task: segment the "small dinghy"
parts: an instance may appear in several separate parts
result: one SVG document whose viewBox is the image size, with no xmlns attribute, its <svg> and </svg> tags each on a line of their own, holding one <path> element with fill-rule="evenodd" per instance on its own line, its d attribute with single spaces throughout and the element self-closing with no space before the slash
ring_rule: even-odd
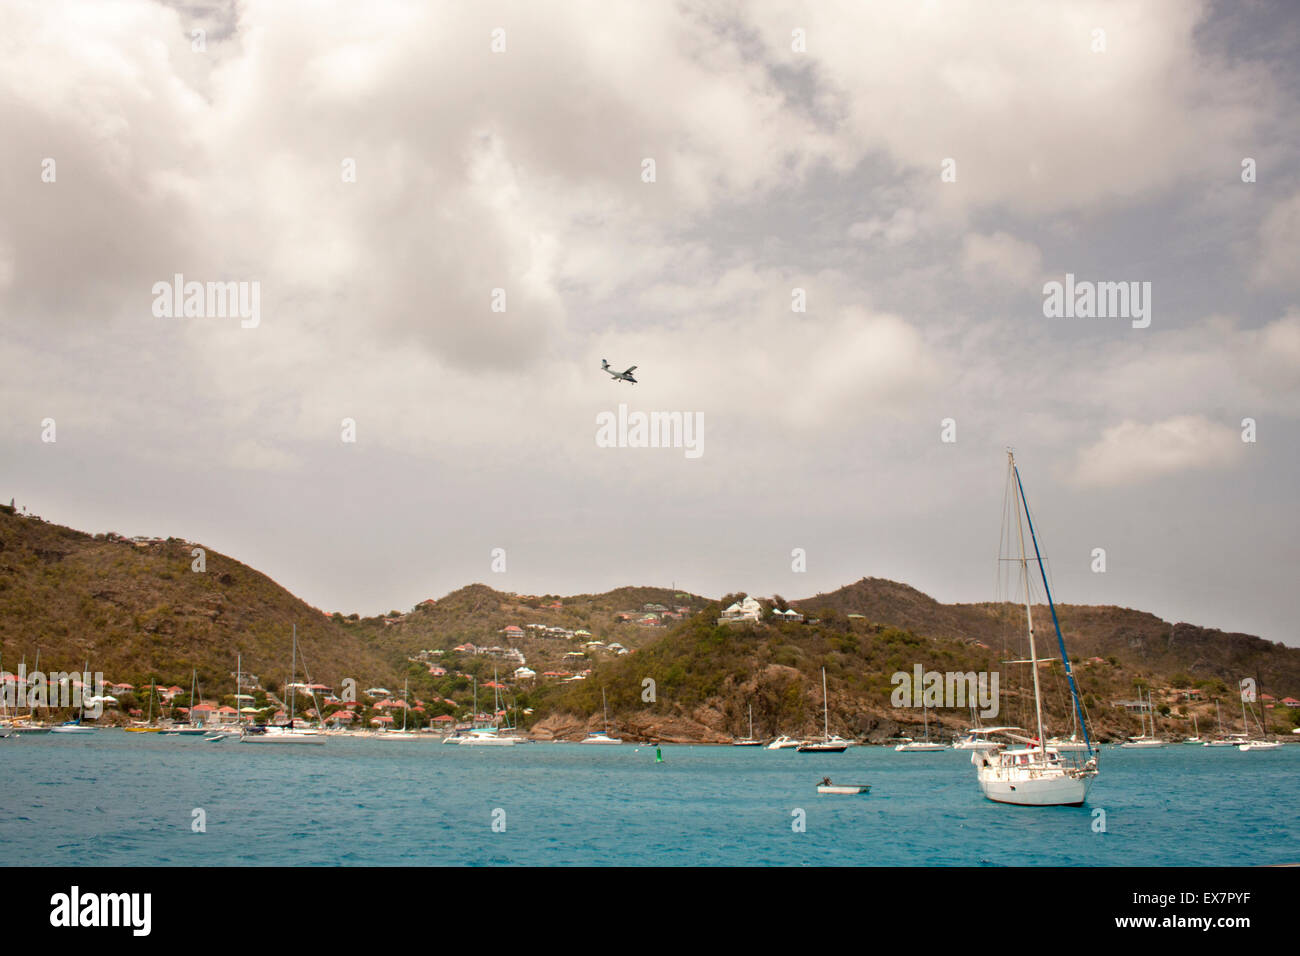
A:
<svg viewBox="0 0 1300 956">
<path fill-rule="evenodd" d="M 868 792 L 871 786 L 867 785 L 847 784 L 835 784 L 828 778 L 824 778 L 817 786 L 818 793 L 825 794 L 860 794 Z"/>
</svg>

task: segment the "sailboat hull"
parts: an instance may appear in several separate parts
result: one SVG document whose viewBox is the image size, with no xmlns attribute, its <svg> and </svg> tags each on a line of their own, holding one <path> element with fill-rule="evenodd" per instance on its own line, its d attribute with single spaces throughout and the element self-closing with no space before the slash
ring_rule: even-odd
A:
<svg viewBox="0 0 1300 956">
<path fill-rule="evenodd" d="M 513 737 L 499 737 L 492 734 L 462 736 L 456 742 L 462 746 L 514 746 L 518 741 Z"/>
<path fill-rule="evenodd" d="M 241 743 L 256 744 L 305 745 L 324 745 L 326 741 L 326 736 L 314 731 L 291 731 L 275 732 L 269 731 L 260 734 L 248 733 L 242 734 L 239 739 Z"/>
<path fill-rule="evenodd" d="M 1032 776 L 1025 774 L 1006 775 L 998 772 L 981 770 L 978 775 L 979 784 L 984 796 L 991 801 L 1019 806 L 1081 806 L 1085 801 L 1093 779 L 1092 775 L 1071 776 L 1063 773 Z"/>
</svg>

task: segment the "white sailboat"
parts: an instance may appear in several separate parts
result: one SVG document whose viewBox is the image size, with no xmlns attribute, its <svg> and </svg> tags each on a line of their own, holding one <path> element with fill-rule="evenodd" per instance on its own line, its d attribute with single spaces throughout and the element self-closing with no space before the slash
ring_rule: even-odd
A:
<svg viewBox="0 0 1300 956">
<path fill-rule="evenodd" d="M 163 736 L 206 736 L 210 733 L 206 728 L 194 723 L 191 715 L 189 727 L 173 724 L 160 730 Z M 192 716 L 196 700 L 197 672 L 196 668 L 192 668 L 192 677 L 189 712 Z M 236 703 L 238 704 L 238 691 L 237 689 Z"/>
<path fill-rule="evenodd" d="M 983 728 L 973 702 L 970 706 L 970 712 L 973 726 L 967 729 L 964 737 L 954 737 L 952 743 L 952 750 L 975 750 L 982 751 L 999 749 L 1003 744 L 991 739 L 988 735 L 1010 729 L 1014 730 L 1019 728 Z"/>
<path fill-rule="evenodd" d="M 1233 738 L 1237 735 L 1231 735 L 1225 736 L 1223 731 L 1220 706 L 1218 698 L 1215 699 L 1216 709 L 1217 737 L 1205 742 L 1203 746 L 1210 747 L 1236 747 L 1242 740 Z"/>
<path fill-rule="evenodd" d="M 237 655 L 236 692 L 235 698 L 236 706 L 236 718 L 234 727 L 211 730 L 193 723 L 190 728 L 185 728 L 178 732 L 183 735 L 202 734 L 203 742 L 214 743 L 222 743 L 229 739 L 240 739 L 242 732 L 243 717 L 239 710 L 242 685 L 242 655 Z M 191 709 L 192 713 L 197 683 L 195 670 L 192 674 Z"/>
<path fill-rule="evenodd" d="M 1151 715 L 1151 731 L 1148 735 L 1146 728 L 1146 724 L 1141 711 L 1139 715 L 1143 732 L 1141 736 L 1132 738 L 1120 745 L 1122 749 L 1157 749 L 1165 746 L 1167 742 L 1155 736 L 1155 717 L 1148 689 L 1147 694 L 1146 709 Z"/>
<path fill-rule="evenodd" d="M 0 739 L 13 737 L 17 736 L 11 720 L 7 705 L 9 688 L 5 687 L 4 693 L 0 693 Z M 0 672 L 3 672 L 2 657 L 0 655 Z"/>
<path fill-rule="evenodd" d="M 1077 714 L 1072 708 L 1072 715 L 1073 723 L 1072 732 L 1069 738 L 1055 737 L 1048 738 L 1048 746 L 1054 748 L 1059 752 L 1073 751 L 1078 752 L 1084 752 L 1088 751 L 1088 745 L 1078 737 L 1078 719 Z"/>
<path fill-rule="evenodd" d="M 1199 736 L 1199 728 L 1196 716 L 1197 715 L 1193 714 L 1194 730 L 1194 734 L 1181 742 L 1187 745 L 1199 745 L 1206 742 Z"/>
<path fill-rule="evenodd" d="M 1246 696 L 1243 692 L 1242 696 L 1243 718 L 1243 728 L 1247 737 L 1237 748 L 1241 752 L 1264 751 L 1272 751 L 1278 749 L 1283 745 L 1279 742 L 1271 741 L 1263 737 L 1257 739 L 1249 738 L 1250 729 L 1246 717 Z M 1264 733 L 1262 724 L 1259 729 Z"/>
<path fill-rule="evenodd" d="M 623 742 L 621 739 L 609 737 L 607 710 L 605 691 L 602 686 L 602 706 L 604 715 L 605 729 L 603 732 L 597 732 L 589 733 L 580 743 L 584 744 L 599 745 L 618 745 Z"/>
<path fill-rule="evenodd" d="M 971 760 L 983 795 L 992 801 L 1023 806 L 1077 806 L 1082 804 L 1097 773 L 1097 756 L 1093 751 L 1085 720 L 1080 717 L 1079 723 L 1089 749 L 1086 761 L 1079 762 L 1078 755 L 1065 755 L 1045 744 L 1038 662 L 1034 633 L 1028 564 L 1021 521 L 1028 524 L 1035 551 L 1035 558 L 1051 612 L 1074 707 L 1082 715 L 1081 703 L 1056 613 L 1023 488 L 1013 454 L 1008 450 L 1008 484 L 1014 495 L 1021 581 L 1024 590 L 1026 621 L 1034 693 L 1037 736 L 1032 739 L 1007 734 L 1024 743 L 1023 747 L 1009 748 L 996 753 L 973 752 Z"/>
<path fill-rule="evenodd" d="M 81 697 L 81 706 L 77 717 L 56 726 L 50 728 L 49 732 L 53 734 L 94 734 L 98 728 L 83 723 L 85 715 L 85 701 L 84 693 Z M 88 660 L 83 671 L 89 673 Z M 39 652 L 38 650 L 37 662 L 39 667 Z"/>
<path fill-rule="evenodd" d="M 823 666 L 822 671 L 824 722 L 824 733 L 822 739 L 802 741 L 796 748 L 796 752 L 805 753 L 842 753 L 854 742 L 829 733 L 828 716 L 828 702 L 825 670 Z"/>
<path fill-rule="evenodd" d="M 732 746 L 743 747 L 759 747 L 763 746 L 762 741 L 755 739 L 753 733 L 752 704 L 750 704 L 748 709 L 749 717 L 749 735 L 745 738 L 741 738 L 733 739 Z"/>
<path fill-rule="evenodd" d="M 410 741 L 420 739 L 418 734 L 408 729 L 407 725 L 408 721 L 407 715 L 409 710 L 409 678 L 404 682 L 403 703 L 403 721 L 401 730 L 383 731 L 376 735 L 377 739 L 389 741 Z"/>
<path fill-rule="evenodd" d="M 923 698 L 923 715 L 925 740 L 920 742 L 910 740 L 895 746 L 895 752 L 933 752 L 944 751 L 948 749 L 947 745 L 930 741 L 928 733 L 928 708 Z"/>
<path fill-rule="evenodd" d="M 475 727 L 465 734 L 455 734 L 451 737 L 445 739 L 444 743 L 453 742 L 462 746 L 514 746 L 518 741 L 515 737 L 498 735 L 496 728 L 492 727 Z M 475 676 L 473 704 L 475 722 L 478 718 L 477 703 L 477 684 Z M 494 687 L 494 711 L 499 709 L 499 701 Z"/>
<path fill-rule="evenodd" d="M 290 706 L 289 723 L 285 725 L 252 726 L 242 727 L 239 739 L 241 743 L 259 744 L 310 745 L 324 745 L 328 737 L 319 730 L 296 726 L 294 712 L 296 693 L 296 623 L 293 628 L 291 677 L 290 684 Z"/>
</svg>

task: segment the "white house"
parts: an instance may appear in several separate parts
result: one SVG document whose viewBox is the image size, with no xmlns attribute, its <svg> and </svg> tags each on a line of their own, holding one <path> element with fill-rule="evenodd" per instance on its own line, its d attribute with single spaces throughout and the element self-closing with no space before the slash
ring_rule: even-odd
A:
<svg viewBox="0 0 1300 956">
<path fill-rule="evenodd" d="M 761 619 L 762 610 L 761 606 L 757 600 L 751 596 L 747 596 L 741 601 L 734 603 L 723 611 L 718 623 L 744 622 L 748 621 L 757 622 Z"/>
</svg>

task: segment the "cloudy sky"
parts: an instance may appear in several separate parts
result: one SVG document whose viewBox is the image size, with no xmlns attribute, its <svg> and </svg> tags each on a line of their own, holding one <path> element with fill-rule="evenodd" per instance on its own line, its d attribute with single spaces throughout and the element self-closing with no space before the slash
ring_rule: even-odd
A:
<svg viewBox="0 0 1300 956">
<path fill-rule="evenodd" d="M 714 3 L 558 3 L 87 2 L 0 5 L 0 492 L 52 520 L 87 530 L 182 536 L 238 557 L 323 609 L 381 613 L 477 580 L 524 593 L 596 591 L 628 583 L 802 597 L 871 575 L 905 581 L 947 602 L 993 599 L 1007 446 L 1015 448 L 1061 602 L 1122 605 L 1299 645 L 1300 233 L 1300 17 L 1286 2 Z M 619 406 L 703 415 L 703 450 L 597 446 L 596 416 Z M 1045 317 L 1044 284 L 1075 280 L 1151 283 L 1149 327 L 1123 317 Z M 187 281 L 257 283 L 260 320 L 158 313 L 154 284 Z M 637 368 L 638 385 L 611 382 L 600 360 Z M 1093 548 L 1106 549 L 1106 573 L 1092 572 Z M 492 549 L 505 548 L 506 572 L 492 571 Z M 805 549 L 806 572 L 792 571 L 792 549 Z"/>
</svg>

